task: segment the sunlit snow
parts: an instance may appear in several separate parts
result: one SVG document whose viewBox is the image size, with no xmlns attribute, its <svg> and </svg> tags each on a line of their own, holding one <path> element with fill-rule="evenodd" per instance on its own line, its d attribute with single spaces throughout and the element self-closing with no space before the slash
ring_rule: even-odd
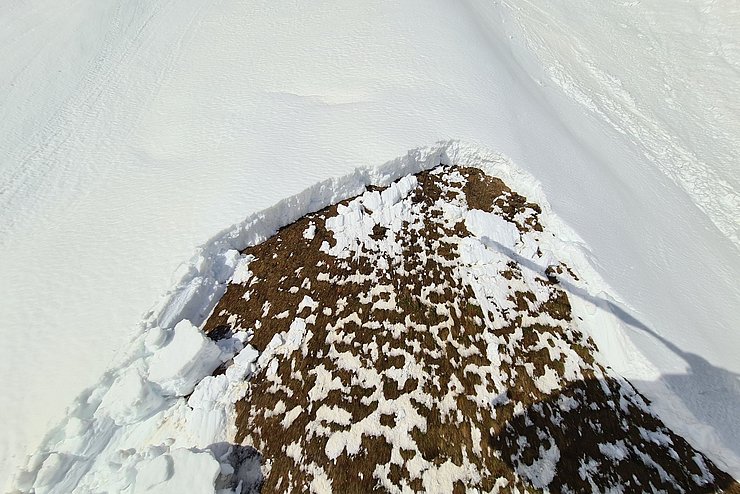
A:
<svg viewBox="0 0 740 494">
<path fill-rule="evenodd" d="M 199 327 L 234 271 L 247 278 L 248 265 L 236 265 L 236 249 L 258 241 L 308 211 L 360 192 L 363 186 L 435 164 L 444 152 L 474 166 L 501 154 L 514 162 L 506 181 L 542 204 L 549 204 L 567 259 L 582 259 L 578 269 L 603 282 L 602 293 L 572 297 L 574 309 L 606 329 L 595 337 L 607 361 L 651 399 L 664 422 L 736 476 L 740 476 L 740 332 L 739 188 L 736 167 L 740 155 L 739 12 L 732 3 L 676 2 L 552 2 L 546 7 L 520 1 L 305 3 L 256 2 L 34 1 L 4 4 L 0 11 L 0 275 L 3 405 L 0 409 L 0 479 L 8 479 L 54 425 L 76 433 L 61 439 L 71 450 L 88 440 L 92 457 L 111 440 L 124 450 L 150 434 L 162 440 L 184 433 L 194 445 L 216 430 L 204 425 L 185 432 L 159 429 L 161 419 L 175 424 L 190 412 L 202 414 L 201 424 L 217 424 L 212 396 L 196 387 L 191 399 L 201 413 L 174 403 L 195 385 L 194 377 L 243 348 L 236 340 L 232 349 L 214 348 L 204 340 L 178 341 L 169 333 L 184 318 Z M 136 467 L 143 482 L 156 482 L 164 459 L 174 463 L 173 489 L 191 467 L 214 468 L 214 459 L 168 446 L 116 460 Z M 213 383 L 227 389 L 253 370 L 255 354 L 246 355 Z M 65 457 L 49 458 L 40 481 L 60 489 L 83 473 L 71 471 L 64 482 L 57 476 Z M 191 359 L 181 363 L 155 356 L 169 347 L 186 350 Z M 431 150 L 406 152 L 448 139 L 462 139 L 475 145 L 446 144 Z M 105 419 L 90 429 L 86 421 L 97 406 Z M 361 167 L 378 165 L 404 155 L 377 173 Z"/>
</svg>

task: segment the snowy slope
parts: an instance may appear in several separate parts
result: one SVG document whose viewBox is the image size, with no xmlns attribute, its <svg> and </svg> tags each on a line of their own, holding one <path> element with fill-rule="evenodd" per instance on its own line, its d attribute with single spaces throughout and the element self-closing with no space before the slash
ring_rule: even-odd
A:
<svg viewBox="0 0 740 494">
<path fill-rule="evenodd" d="M 737 88 L 736 48 L 725 40 L 724 57 L 706 61 L 723 92 L 718 97 L 702 80 L 678 80 L 689 56 L 681 38 L 664 34 L 676 17 L 644 19 L 645 13 L 626 9 L 612 16 L 587 3 L 570 22 L 586 26 L 595 18 L 602 27 L 626 20 L 639 24 L 655 45 L 676 54 L 664 73 L 669 85 L 707 96 L 704 104 L 686 95 L 675 99 L 670 108 L 687 122 L 680 132 L 652 89 L 654 79 L 632 78 L 634 104 L 660 114 L 626 120 L 618 104 L 625 93 L 584 74 L 582 62 L 567 45 L 543 41 L 542 23 L 571 18 L 561 10 L 541 13 L 517 2 L 375 2 L 349 6 L 340 2 L 292 5 L 266 2 L 37 1 L 4 5 L 0 13 L 0 262 L 3 321 L 2 376 L 5 407 L 0 410 L 0 479 L 62 414 L 64 406 L 85 387 L 93 384 L 132 337 L 145 310 L 185 274 L 192 250 L 220 230 L 319 181 L 404 154 L 410 148 L 448 138 L 465 138 L 507 155 L 538 178 L 555 212 L 575 229 L 601 275 L 632 308 L 633 331 L 603 337 L 619 344 L 611 356 L 615 368 L 634 381 L 667 412 L 664 420 L 679 433 L 690 431 L 698 446 L 739 475 L 740 426 L 731 410 L 740 408 L 738 315 L 740 266 L 736 242 L 737 190 L 730 157 L 737 156 L 737 118 L 724 98 Z M 623 40 L 628 53 L 643 52 L 643 38 L 613 29 L 607 38 L 598 30 L 582 32 L 580 44 L 594 50 L 587 59 L 607 72 L 652 65 L 651 58 L 606 58 L 614 39 Z M 573 98 L 572 85 L 552 83 L 548 56 L 564 65 L 556 81 L 578 81 L 580 93 L 601 95 L 598 113 Z M 705 23 L 698 40 L 732 39 L 730 16 L 726 23 Z M 700 157 L 686 165 L 690 179 L 668 168 L 673 156 L 684 148 Z M 703 191 L 721 188 L 730 202 L 719 205 Z M 710 100 L 723 118 L 707 121 Z M 641 326 L 672 343 L 670 348 Z"/>
<path fill-rule="evenodd" d="M 702 1 L 666 2 L 662 0 L 601 3 L 581 1 L 550 1 L 545 9 L 532 2 L 502 1 L 519 30 L 518 35 L 536 56 L 550 80 L 566 94 L 613 127 L 641 149 L 649 161 L 683 188 L 721 231 L 736 244 L 740 244 L 740 178 L 736 170 L 740 157 L 740 78 L 740 5 Z"/>
</svg>

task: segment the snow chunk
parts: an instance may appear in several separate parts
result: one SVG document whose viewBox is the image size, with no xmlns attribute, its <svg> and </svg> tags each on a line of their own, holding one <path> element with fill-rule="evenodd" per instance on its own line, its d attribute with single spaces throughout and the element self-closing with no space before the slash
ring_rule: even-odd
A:
<svg viewBox="0 0 740 494">
<path fill-rule="evenodd" d="M 231 282 L 237 284 L 244 284 L 250 280 L 253 274 L 249 269 L 249 265 L 254 259 L 254 255 L 247 255 L 242 257 L 237 261 L 236 266 L 232 275 Z"/>
<path fill-rule="evenodd" d="M 540 444 L 539 451 L 539 457 L 535 459 L 531 465 L 527 465 L 522 462 L 518 464 L 516 469 L 517 473 L 530 482 L 535 488 L 542 489 L 546 488 L 554 479 L 556 472 L 557 464 L 560 458 L 560 453 L 559 449 L 551 439 L 551 447 L 547 450 Z"/>
<path fill-rule="evenodd" d="M 453 492 L 456 481 L 470 482 L 473 483 L 479 481 L 480 477 L 475 466 L 470 464 L 465 464 L 459 466 L 448 460 L 440 466 L 430 466 L 423 474 L 422 480 L 425 491 L 430 492 Z"/>
<path fill-rule="evenodd" d="M 196 384 L 204 377 L 211 374 L 221 363 L 220 357 L 221 353 L 216 344 L 205 336 L 202 332 L 187 320 L 183 320 L 175 326 L 171 341 L 151 357 L 149 363 L 149 380 L 160 385 L 166 395 L 184 396 L 192 392 Z"/>
<path fill-rule="evenodd" d="M 290 427 L 295 419 L 303 412 L 303 408 L 300 406 L 296 406 L 286 413 L 281 423 L 281 424 L 285 430 Z"/>
<path fill-rule="evenodd" d="M 144 493 L 148 494 L 182 492 L 213 492 L 215 481 L 221 470 L 219 463 L 210 452 L 195 452 L 184 449 L 176 449 L 169 454 L 165 454 L 140 463 L 137 467 L 136 483 L 133 490 L 134 494 Z"/>
<path fill-rule="evenodd" d="M 330 494 L 333 492 L 332 487 L 332 482 L 322 468 L 314 463 L 309 466 L 309 470 L 313 474 L 313 478 L 309 486 L 311 493 L 320 494 Z"/>
<path fill-rule="evenodd" d="M 132 365 L 118 376 L 102 400 L 101 407 L 108 412 L 111 419 L 118 425 L 130 424 L 138 421 L 161 409 L 165 401 L 164 397 L 160 395 L 142 375 L 141 365 Z M 144 361 L 139 361 L 142 365 Z"/>
<path fill-rule="evenodd" d="M 290 353 L 300 347 L 306 334 L 306 321 L 300 318 L 296 318 L 292 323 L 285 337 L 285 349 L 286 353 Z"/>
<path fill-rule="evenodd" d="M 519 241 L 520 235 L 515 225 L 507 221 L 497 214 L 474 209 L 467 212 L 465 219 L 465 226 L 472 234 L 479 238 L 489 247 L 498 249 L 499 245 L 512 250 L 515 250 L 516 243 Z"/>
<path fill-rule="evenodd" d="M 600 452 L 608 458 L 616 462 L 623 460 L 629 456 L 629 451 L 623 440 L 619 440 L 613 443 L 600 443 L 598 446 Z"/>
<path fill-rule="evenodd" d="M 315 301 L 309 296 L 305 295 L 302 300 L 299 304 L 296 313 L 301 313 L 302 309 L 308 307 L 311 312 L 315 311 L 319 304 Z"/>
<path fill-rule="evenodd" d="M 560 379 L 558 374 L 555 370 L 546 365 L 544 374 L 534 379 L 534 382 L 539 391 L 545 394 L 549 394 L 556 390 L 560 388 Z"/>
</svg>

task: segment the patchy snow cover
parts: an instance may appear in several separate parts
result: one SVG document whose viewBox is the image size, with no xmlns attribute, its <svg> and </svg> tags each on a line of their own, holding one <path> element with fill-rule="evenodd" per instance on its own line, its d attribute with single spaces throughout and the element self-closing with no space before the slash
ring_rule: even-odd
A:
<svg viewBox="0 0 740 494">
<path fill-rule="evenodd" d="M 548 448 L 539 445 L 539 456 L 534 459 L 531 465 L 520 463 L 517 469 L 518 473 L 529 480 L 534 487 L 540 489 L 546 489 L 549 484 L 553 481 L 557 472 L 557 463 L 560 458 L 560 452 L 554 443 Z"/>
<path fill-rule="evenodd" d="M 266 367 L 268 378 L 276 376 L 277 357 L 298 350 L 312 338 L 308 319 L 295 318 L 285 336 L 276 335 L 261 355 L 248 343 L 252 331 L 235 324 L 234 335 L 219 343 L 218 359 L 212 344 L 194 331 L 210 313 L 232 274 L 243 284 L 250 280 L 247 260 L 238 260 L 237 251 L 262 241 L 283 226 L 312 211 L 362 192 L 368 184 L 387 186 L 398 177 L 448 163 L 479 167 L 490 175 L 499 177 L 542 207 L 539 221 L 558 236 L 541 236 L 544 259 L 554 251 L 576 271 L 583 280 L 576 290 L 584 296 L 573 298 L 573 312 L 583 319 L 584 328 L 599 328 L 590 334 L 602 348 L 615 348 L 599 343 L 612 331 L 621 331 L 621 323 L 606 306 L 593 301 L 611 291 L 594 271 L 577 235 L 553 215 L 536 181 L 505 158 L 454 142 L 417 150 L 378 168 L 359 169 L 347 178 L 320 183 L 264 212 L 254 215 L 212 240 L 193 258 L 191 270 L 146 322 L 147 329 L 132 344 L 118 366 L 107 373 L 100 383 L 82 395 L 70 409 L 68 418 L 46 436 L 44 443 L 15 481 L 18 488 L 47 492 L 83 492 L 103 487 L 128 492 L 136 487 L 137 471 L 146 470 L 145 483 L 156 482 L 158 463 L 148 468 L 149 461 L 164 455 L 174 458 L 172 451 L 187 450 L 201 456 L 190 460 L 211 464 L 204 454 L 221 461 L 222 474 L 229 471 L 231 458 L 227 443 L 232 441 L 236 432 L 232 427 L 233 404 L 245 393 L 248 375 Z M 510 227 L 486 214 L 472 213 L 460 218 L 480 235 L 477 245 L 460 246 L 470 270 L 469 278 L 475 287 L 476 270 L 484 269 L 494 251 L 500 255 L 515 246 L 519 256 L 532 250 L 525 239 L 516 240 Z M 381 197 L 371 193 L 341 208 L 342 213 L 356 218 L 358 209 L 352 205 L 366 202 L 371 215 L 394 222 L 396 217 L 383 212 L 393 209 L 415 183 L 411 176 L 385 190 L 393 191 Z M 333 437 L 328 454 L 357 451 L 361 431 L 374 425 L 355 423 L 356 432 Z M 320 367 L 313 370 L 316 374 L 316 386 L 309 394 L 310 400 L 318 400 L 343 384 Z M 334 220 L 335 235 L 347 245 L 359 246 L 354 239 L 372 242 L 366 227 L 346 231 L 347 221 Z M 496 301 L 505 310 L 506 302 L 485 291 L 492 287 L 477 285 L 478 299 L 484 304 Z M 403 407 L 392 409 L 407 427 L 422 427 L 421 423 Z M 316 490 L 328 487 L 328 480 L 315 465 L 305 464 L 313 473 Z M 216 361 L 232 362 L 224 374 L 208 377 Z M 405 379 L 419 374 L 412 364 L 396 377 L 401 387 Z M 282 410 L 286 426 L 296 419 L 301 409 Z M 368 373 L 359 377 L 369 387 L 380 385 L 378 376 Z M 523 269 L 524 281 L 536 291 L 532 270 Z M 427 466 L 418 465 L 419 472 L 426 471 L 425 482 L 438 482 Z M 453 203 L 446 213 L 449 220 L 464 212 Z M 188 371 L 184 381 L 172 380 L 174 368 Z M 313 313 L 319 308 L 303 297 L 301 308 Z M 339 362 L 347 357 L 346 369 L 357 368 L 349 356 L 335 355 Z M 548 478 L 546 461 L 537 471 L 543 481 Z M 447 470 L 445 479 L 459 475 L 443 465 L 436 475 Z M 197 382 L 189 399 L 175 397 L 184 393 Z M 205 355 L 205 361 L 194 366 L 194 355 Z M 491 396 L 490 403 L 506 403 L 506 398 Z M 255 463 L 242 477 L 254 478 Z M 292 446 L 292 457 L 301 458 L 301 453 Z M 391 436 L 403 441 L 404 434 L 400 431 Z M 550 449 L 542 458 L 555 458 Z M 627 345 L 621 351 L 633 351 Z"/>
<path fill-rule="evenodd" d="M 253 277 L 231 284 L 203 329 L 211 335 L 228 335 L 233 328 L 256 327 L 250 343 L 263 351 L 255 375 L 236 407 L 237 442 L 254 446 L 263 455 L 266 491 L 342 492 L 350 488 L 369 491 L 380 486 L 391 492 L 424 490 L 446 492 L 462 486 L 470 490 L 514 492 L 530 486 L 558 491 L 645 490 L 650 484 L 664 488 L 724 488 L 729 480 L 723 472 L 699 468 L 690 445 L 661 425 L 631 385 L 594 362 L 592 342 L 578 330 L 588 328 L 573 317 L 567 295 L 589 284 L 557 261 L 557 242 L 540 219 L 541 209 L 474 168 L 438 167 L 426 173 L 404 177 L 380 191 L 376 186 L 359 196 L 302 218 L 262 244 L 246 249 Z M 631 460 L 621 463 L 604 444 L 623 444 Z M 308 224 L 314 226 L 310 239 L 303 235 Z M 264 300 L 272 301 L 268 310 L 262 310 Z"/>
</svg>

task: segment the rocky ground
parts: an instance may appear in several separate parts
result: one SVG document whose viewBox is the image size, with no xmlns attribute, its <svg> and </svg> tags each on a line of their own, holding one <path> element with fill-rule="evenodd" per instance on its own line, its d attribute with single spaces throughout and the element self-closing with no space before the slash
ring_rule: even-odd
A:
<svg viewBox="0 0 740 494">
<path fill-rule="evenodd" d="M 554 253 L 540 248 L 548 232 L 540 221 L 540 208 L 477 168 L 438 167 L 306 216 L 268 240 L 242 252 L 246 260 L 206 324 L 205 332 L 217 342 L 237 335 L 259 353 L 244 396 L 236 404 L 237 443 L 257 449 L 262 460 L 262 492 L 614 492 L 740 492 L 739 485 L 653 415 L 648 402 L 627 382 L 601 364 L 595 346 L 569 301 L 580 280 Z M 230 372 L 239 356 L 215 372 Z"/>
</svg>

